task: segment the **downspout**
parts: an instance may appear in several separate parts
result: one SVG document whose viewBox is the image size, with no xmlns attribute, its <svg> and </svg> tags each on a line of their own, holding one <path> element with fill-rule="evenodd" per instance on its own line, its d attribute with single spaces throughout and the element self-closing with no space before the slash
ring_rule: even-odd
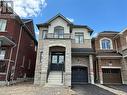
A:
<svg viewBox="0 0 127 95">
<path fill-rule="evenodd" d="M 16 67 L 17 63 L 16 65 L 17 61 L 17 60 L 19 52 L 20 42 L 21 42 L 22 30 L 23 25 L 21 25 L 19 37 L 17 47 L 16 55 L 14 67 L 14 71 L 13 80 L 15 76 L 15 71 Z"/>
<path fill-rule="evenodd" d="M 12 56 L 13 49 L 17 46 L 16 45 L 15 43 L 14 45 L 11 49 L 10 55 L 8 63 L 7 71 L 6 76 L 6 84 L 9 85 L 8 82 L 8 77 L 10 65 Z"/>
</svg>

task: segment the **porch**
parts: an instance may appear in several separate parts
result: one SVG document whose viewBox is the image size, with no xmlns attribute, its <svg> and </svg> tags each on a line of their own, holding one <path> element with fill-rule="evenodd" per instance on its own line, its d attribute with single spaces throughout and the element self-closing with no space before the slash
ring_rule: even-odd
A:
<svg viewBox="0 0 127 95">
<path fill-rule="evenodd" d="M 9 38 L 5 36 L 0 36 L 0 84 L 1 86 L 1 82 L 4 83 L 1 81 L 7 81 L 5 82 L 10 81 L 11 77 L 11 69 L 14 64 L 14 62 L 12 58 L 13 47 L 14 48 L 15 47 L 15 43 Z"/>
</svg>

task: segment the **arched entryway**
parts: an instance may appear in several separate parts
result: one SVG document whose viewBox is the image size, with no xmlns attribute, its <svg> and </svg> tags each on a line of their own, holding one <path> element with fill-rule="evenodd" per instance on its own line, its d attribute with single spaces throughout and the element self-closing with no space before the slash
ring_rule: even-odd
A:
<svg viewBox="0 0 127 95">
<path fill-rule="evenodd" d="M 84 84 L 88 83 L 88 68 L 83 66 L 72 66 L 72 74 L 71 83 L 74 84 Z"/>
<path fill-rule="evenodd" d="M 60 71 L 64 70 L 65 58 L 65 47 L 59 46 L 52 46 L 52 48 L 51 46 L 49 50 L 50 52 L 50 62 L 51 66 L 50 64 L 50 70 L 53 71 Z"/>
</svg>

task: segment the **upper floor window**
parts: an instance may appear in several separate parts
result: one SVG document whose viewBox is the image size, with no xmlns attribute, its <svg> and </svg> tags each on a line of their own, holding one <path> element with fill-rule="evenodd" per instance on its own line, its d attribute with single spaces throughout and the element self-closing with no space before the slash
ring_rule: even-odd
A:
<svg viewBox="0 0 127 95">
<path fill-rule="evenodd" d="M 7 20 L 3 19 L 0 19 L 0 32 L 4 32 L 6 27 Z"/>
<path fill-rule="evenodd" d="M 43 30 L 42 33 L 42 39 L 45 39 L 46 37 L 46 33 L 47 35 L 48 30 Z"/>
<path fill-rule="evenodd" d="M 80 44 L 84 43 L 84 33 L 82 32 L 76 32 L 75 35 L 75 43 L 79 43 Z"/>
<path fill-rule="evenodd" d="M 100 40 L 100 45 L 101 49 L 108 50 L 112 49 L 113 47 L 112 48 L 112 43 L 111 39 L 105 38 Z"/>
<path fill-rule="evenodd" d="M 127 35 L 126 37 L 126 44 L 127 42 Z"/>
<path fill-rule="evenodd" d="M 64 36 L 64 27 L 58 26 L 57 25 L 54 29 L 54 38 L 63 38 Z"/>
</svg>

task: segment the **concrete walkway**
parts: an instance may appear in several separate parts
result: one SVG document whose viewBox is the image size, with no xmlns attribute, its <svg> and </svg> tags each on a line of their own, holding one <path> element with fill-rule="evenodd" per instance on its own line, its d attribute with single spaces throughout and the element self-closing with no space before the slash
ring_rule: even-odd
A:
<svg viewBox="0 0 127 95">
<path fill-rule="evenodd" d="M 123 91 L 114 89 L 100 84 L 94 84 L 97 86 L 111 92 L 117 95 L 127 95 L 127 93 Z"/>
</svg>

